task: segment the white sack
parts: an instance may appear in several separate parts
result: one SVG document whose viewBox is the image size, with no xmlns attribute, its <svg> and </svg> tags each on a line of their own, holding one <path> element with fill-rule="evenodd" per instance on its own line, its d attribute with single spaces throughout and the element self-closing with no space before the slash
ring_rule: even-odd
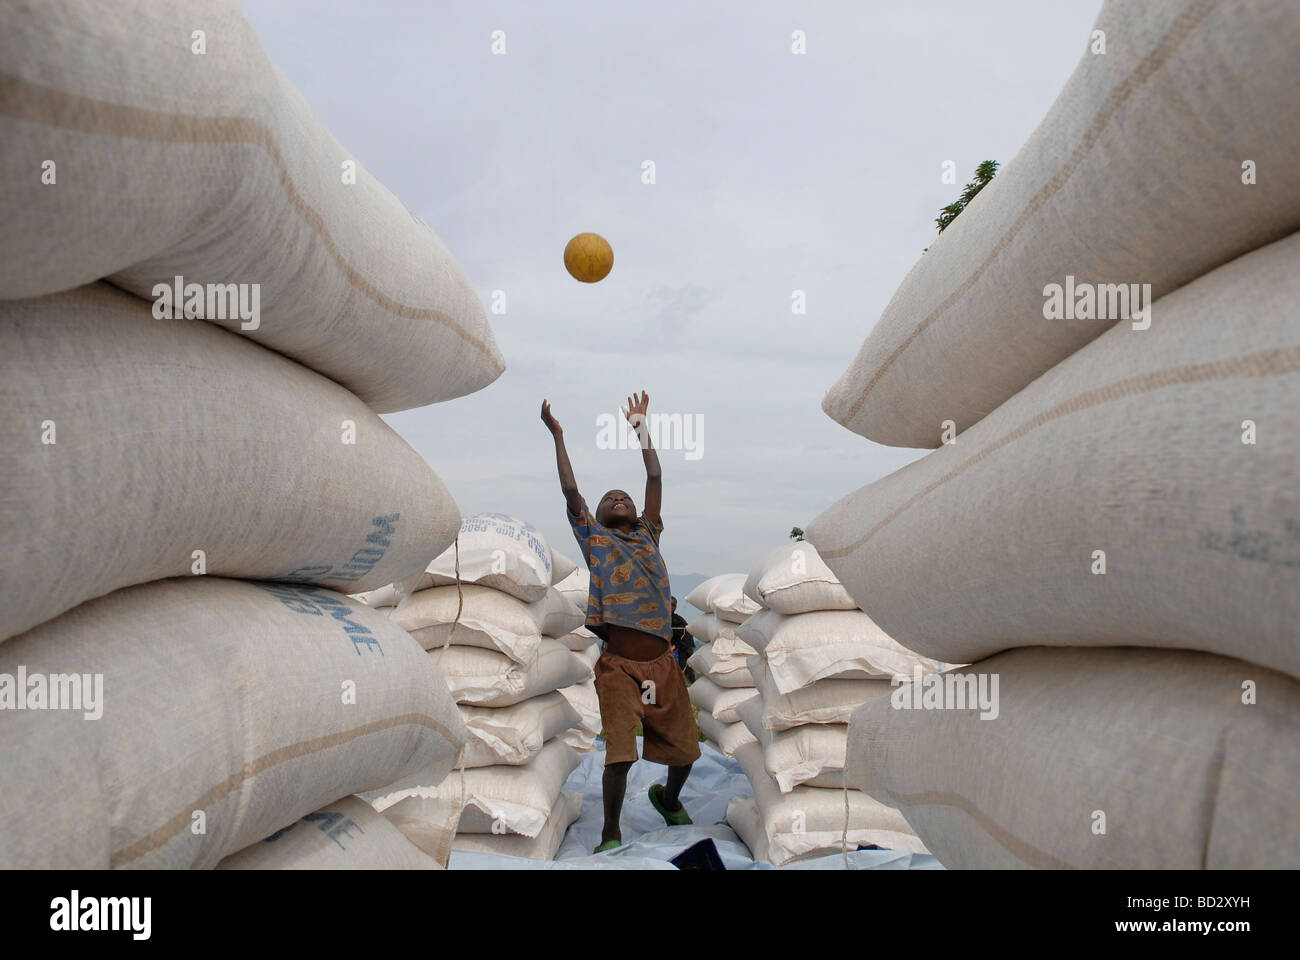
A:
<svg viewBox="0 0 1300 960">
<path fill-rule="evenodd" d="M 728 756 L 733 756 L 738 747 L 751 742 L 755 739 L 742 722 L 726 723 L 716 720 L 707 711 L 701 710 L 696 716 L 697 724 L 701 733 L 723 753 Z"/>
<path fill-rule="evenodd" d="M 1095 40 L 1080 36 L 1081 60 L 1050 111 L 1017 154 L 921 256 L 877 321 L 851 366 L 828 393 L 822 406 L 832 418 L 876 442 L 911 447 L 937 447 L 947 419 L 964 431 L 1116 323 L 1120 310 L 1107 308 L 1104 319 L 1046 319 L 1044 288 L 1072 277 L 1087 284 L 1148 284 L 1157 300 L 1233 259 L 1300 229 L 1300 180 L 1288 174 L 1300 152 L 1300 124 L 1293 122 L 1300 29 L 1300 5 L 1291 0 L 1209 3 L 1192 0 L 1108 2 L 1095 25 L 1107 39 L 1104 54 L 1091 49 Z M 1148 338 L 1120 319 L 1135 357 L 1146 352 Z M 1152 323 L 1175 334 L 1181 321 L 1156 305 Z M 1237 315 L 1218 315 L 1228 335 L 1237 327 Z"/>
<path fill-rule="evenodd" d="M 412 408 L 473 393 L 495 380 L 505 368 L 477 294 L 443 243 L 327 132 L 301 95 L 269 59 L 237 5 L 229 0 L 169 0 L 165 3 L 114 3 L 110 12 L 93 0 L 9 5 L 0 39 L 0 73 L 7 75 L 0 107 L 0 206 L 7 214 L 0 240 L 0 300 L 29 298 L 66 290 L 106 277 L 118 286 L 152 302 L 155 284 L 258 284 L 259 326 L 203 298 L 197 314 L 308 366 L 346 388 L 379 413 Z M 191 33 L 202 28 L 206 48 L 197 55 Z M 56 162 L 54 183 L 44 180 L 49 160 Z M 271 419 L 278 407 L 251 407 Z"/>
<path fill-rule="evenodd" d="M 599 699 L 594 686 L 594 680 L 587 680 L 558 690 L 579 714 L 581 719 L 576 726 L 560 734 L 557 738 L 579 752 L 585 752 L 591 749 L 597 737 L 603 729 L 599 706 Z"/>
<path fill-rule="evenodd" d="M 581 624 L 581 619 L 568 601 L 552 588 L 539 602 L 528 604 L 493 588 L 475 585 L 462 586 L 459 592 L 454 585 L 423 589 L 405 599 L 391 615 L 392 621 L 407 630 L 424 648 L 432 650 L 447 644 L 479 647 L 502 652 L 517 662 L 527 665 L 535 656 L 544 636 L 562 636 Z"/>
<path fill-rule="evenodd" d="M 381 815 L 411 843 L 445 868 L 449 862 L 454 838 L 461 814 L 460 800 L 441 799 L 436 797 L 409 796 L 384 808 Z"/>
<path fill-rule="evenodd" d="M 197 550 L 206 575 L 316 583 L 344 593 L 383 586 L 417 569 L 454 536 L 460 513 L 446 488 L 422 458 L 355 396 L 308 369 L 212 325 L 188 319 L 155 320 L 145 303 L 104 283 L 62 294 L 0 305 L 0 444 L 0 525 L 7 543 L 0 564 L 0 638 L 15 635 L 90 599 L 130 585 L 195 573 Z"/>
<path fill-rule="evenodd" d="M 706 676 L 699 676 L 688 688 L 689 697 L 692 703 L 721 723 L 734 723 L 740 719 L 736 712 L 736 707 L 746 700 L 758 696 L 758 691 L 752 688 L 723 688 L 714 683 Z"/>
<path fill-rule="evenodd" d="M 523 857 L 536 860 L 552 860 L 564 839 L 568 828 L 579 816 L 582 804 L 582 794 L 575 791 L 562 791 L 559 799 L 552 807 L 550 817 L 536 838 L 530 838 L 517 834 L 457 834 L 454 843 L 455 849 L 479 851 L 499 855 Z"/>
<path fill-rule="evenodd" d="M 719 618 L 731 622 L 740 623 L 760 609 L 758 604 L 744 595 L 745 574 L 722 574 L 709 579 L 698 585 L 686 598 L 686 602 L 705 612 L 716 614 Z"/>
<path fill-rule="evenodd" d="M 812 544 L 805 540 L 791 543 L 769 552 L 751 570 L 744 584 L 744 594 L 763 607 L 788 615 L 823 610 L 854 610 L 858 605 L 820 557 Z"/>
<path fill-rule="evenodd" d="M 777 731 L 787 730 L 806 724 L 847 724 L 853 711 L 869 700 L 889 695 L 894 688 L 890 680 L 876 679 L 846 679 L 834 678 L 821 680 L 784 694 L 777 689 L 766 669 L 761 657 L 753 657 L 748 661 L 763 707 L 761 722 L 766 729 Z"/>
<path fill-rule="evenodd" d="M 594 672 L 584 661 L 558 641 L 550 638 L 543 638 L 536 657 L 527 665 L 518 664 L 502 653 L 477 647 L 455 645 L 429 651 L 427 655 L 438 667 L 453 697 L 460 704 L 491 707 L 511 706 L 524 700 L 591 679 Z"/>
<path fill-rule="evenodd" d="M 826 850 L 856 850 L 858 845 L 874 844 L 886 848 L 918 853 L 928 852 L 900 812 L 856 790 L 833 790 L 799 786 L 788 793 L 782 793 L 764 767 L 762 747 L 755 741 L 738 745 L 734 754 L 754 788 L 754 801 L 762 821 L 762 831 L 767 842 L 769 862 L 779 866 L 815 851 Z M 844 833 L 844 809 L 846 794 L 849 806 L 847 846 L 840 840 Z"/>
<path fill-rule="evenodd" d="M 1058 365 L 962 435 L 956 442 L 841 500 L 812 522 L 806 534 L 871 616 L 899 642 L 926 656 L 969 663 L 1011 647 L 1140 645 L 1195 649 L 1237 657 L 1300 677 L 1300 323 L 1300 233 L 1223 267 L 1158 301 L 1152 329 L 1137 332 L 1119 325 Z"/>
<path fill-rule="evenodd" d="M 758 742 L 763 750 L 764 766 L 782 793 L 788 793 L 798 786 L 840 788 L 844 786 L 844 771 L 848 729 L 846 724 L 809 724 L 778 732 L 763 727 L 763 703 L 758 699 L 752 699 L 736 707 L 737 715 Z"/>
<path fill-rule="evenodd" d="M 473 768 L 495 764 L 519 765 L 528 762 L 542 750 L 543 744 L 581 722 L 582 716 L 559 691 L 540 695 L 508 707 L 480 707 L 460 705 L 459 710 L 470 735 L 456 765 Z"/>
<path fill-rule="evenodd" d="M 585 565 L 577 567 L 568 575 L 554 584 L 556 589 L 574 604 L 585 616 L 590 594 L 590 571 Z"/>
<path fill-rule="evenodd" d="M 748 657 L 741 655 L 726 657 L 717 657 L 709 645 L 702 645 L 688 658 L 687 665 L 696 672 L 697 676 L 707 677 L 716 685 L 727 688 L 754 687 L 753 680 L 748 665 Z"/>
<path fill-rule="evenodd" d="M 336 869 L 359 870 L 443 869 L 444 865 L 422 852 L 393 825 L 362 800 L 351 795 L 304 817 L 261 841 L 222 860 L 215 869 L 331 870 Z"/>
<path fill-rule="evenodd" d="M 968 709 L 898 709 L 885 697 L 860 707 L 851 720 L 847 777 L 872 796 L 900 808 L 936 857 L 948 868 L 1230 869 L 1295 867 L 1300 861 L 1296 797 L 1300 789 L 1300 682 L 1264 668 L 1210 654 L 1134 648 L 1036 648 L 1009 651 L 960 671 L 960 675 L 998 679 L 996 718 L 981 719 L 981 711 Z"/>
<path fill-rule="evenodd" d="M 558 638 L 571 650 L 577 653 L 584 653 L 594 648 L 599 656 L 599 638 L 586 627 L 581 627 Z"/>
<path fill-rule="evenodd" d="M 430 562 L 422 576 L 409 580 L 407 585 L 411 593 L 436 586 L 454 585 L 457 581 L 457 548 L 459 552 L 460 582 L 494 588 L 528 603 L 543 599 L 552 583 L 556 558 L 546 537 L 531 524 L 518 518 L 498 513 L 481 513 L 462 519 L 457 543 L 449 546 Z M 572 573 L 574 565 L 563 559 L 568 573 Z"/>
<path fill-rule="evenodd" d="M 334 800 L 422 770 L 440 780 L 466 739 L 465 727 L 430 657 L 378 612 L 322 588 L 195 577 L 129 588 L 86 604 L 0 646 L 0 698 L 5 675 L 102 674 L 101 717 L 86 720 L 84 710 L 5 710 L 0 725 L 0 769 L 6 773 L 0 806 L 0 868 L 208 868 Z M 191 830 L 201 811 L 204 833 Z"/>
<path fill-rule="evenodd" d="M 749 619 L 740 629 L 740 637 L 761 653 L 772 684 L 779 693 L 789 693 L 821 680 L 836 677 L 847 679 L 889 679 L 895 677 L 910 678 L 917 667 L 928 673 L 940 670 L 944 665 L 920 656 L 905 648 L 882 630 L 861 610 L 847 611 L 823 611 L 787 616 L 767 610 Z"/>
<path fill-rule="evenodd" d="M 578 753 L 556 739 L 548 743 L 538 755 L 528 763 L 520 766 L 489 766 L 455 772 L 435 785 L 406 785 L 392 792 L 378 791 L 371 801 L 377 810 L 383 810 L 410 796 L 428 797 L 459 802 L 463 798 L 465 804 L 458 824 L 458 834 L 500 834 L 514 832 L 535 839 L 545 826 L 561 793 L 564 782 L 580 760 Z"/>
</svg>

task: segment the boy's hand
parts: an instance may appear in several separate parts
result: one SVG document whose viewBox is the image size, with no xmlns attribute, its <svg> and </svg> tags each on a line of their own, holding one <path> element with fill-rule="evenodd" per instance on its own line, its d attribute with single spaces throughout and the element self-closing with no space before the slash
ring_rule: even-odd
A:
<svg viewBox="0 0 1300 960">
<path fill-rule="evenodd" d="M 640 397 L 635 393 L 627 399 L 627 407 L 621 409 L 625 417 L 635 428 L 645 423 L 648 406 L 648 393 L 642 391 Z"/>
<path fill-rule="evenodd" d="M 562 434 L 562 429 L 558 422 L 551 413 L 549 402 L 544 399 L 541 410 L 541 418 L 544 423 L 552 434 L 556 436 Z"/>
</svg>

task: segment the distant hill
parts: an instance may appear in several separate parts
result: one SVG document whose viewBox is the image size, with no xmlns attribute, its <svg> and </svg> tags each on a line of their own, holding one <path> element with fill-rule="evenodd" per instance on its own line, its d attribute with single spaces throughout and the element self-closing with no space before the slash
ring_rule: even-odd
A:
<svg viewBox="0 0 1300 960">
<path fill-rule="evenodd" d="M 670 572 L 669 576 L 672 593 L 678 600 L 678 613 L 689 622 L 705 613 L 686 603 L 686 597 L 696 586 L 713 576 L 695 573 L 683 574 L 674 574 Z"/>
</svg>

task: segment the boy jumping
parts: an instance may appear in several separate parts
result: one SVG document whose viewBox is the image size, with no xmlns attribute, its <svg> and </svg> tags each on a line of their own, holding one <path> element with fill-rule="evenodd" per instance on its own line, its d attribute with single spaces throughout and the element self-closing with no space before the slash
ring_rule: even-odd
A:
<svg viewBox="0 0 1300 960">
<path fill-rule="evenodd" d="M 647 474 L 644 511 L 638 518 L 633 500 L 623 490 L 610 490 L 602 498 L 593 517 L 578 489 L 563 440 L 562 430 L 544 400 L 540 416 L 554 437 L 559 477 L 569 520 L 591 572 L 586 625 L 607 644 L 595 666 L 595 682 L 606 739 L 606 757 L 603 777 L 604 825 L 598 853 L 621 846 L 620 818 L 628 772 L 637 758 L 636 731 L 638 721 L 643 726 L 645 760 L 669 766 L 665 785 L 651 785 L 648 799 L 670 826 L 692 823 L 678 797 L 695 760 L 699 758 L 698 731 L 685 682 L 670 645 L 672 635 L 669 578 L 658 544 L 661 531 L 661 466 L 650 441 L 646 420 L 648 393 L 630 397 L 623 414 L 638 432 Z"/>
</svg>

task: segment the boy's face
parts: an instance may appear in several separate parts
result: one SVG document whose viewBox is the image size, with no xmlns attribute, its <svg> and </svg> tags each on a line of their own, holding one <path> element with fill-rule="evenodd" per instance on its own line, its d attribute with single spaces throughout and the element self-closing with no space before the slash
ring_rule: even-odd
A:
<svg viewBox="0 0 1300 960">
<path fill-rule="evenodd" d="M 631 524 L 637 519 L 635 504 L 625 491 L 615 489 L 606 493 L 598 505 L 596 516 L 597 521 L 605 526 L 617 527 Z"/>
</svg>

